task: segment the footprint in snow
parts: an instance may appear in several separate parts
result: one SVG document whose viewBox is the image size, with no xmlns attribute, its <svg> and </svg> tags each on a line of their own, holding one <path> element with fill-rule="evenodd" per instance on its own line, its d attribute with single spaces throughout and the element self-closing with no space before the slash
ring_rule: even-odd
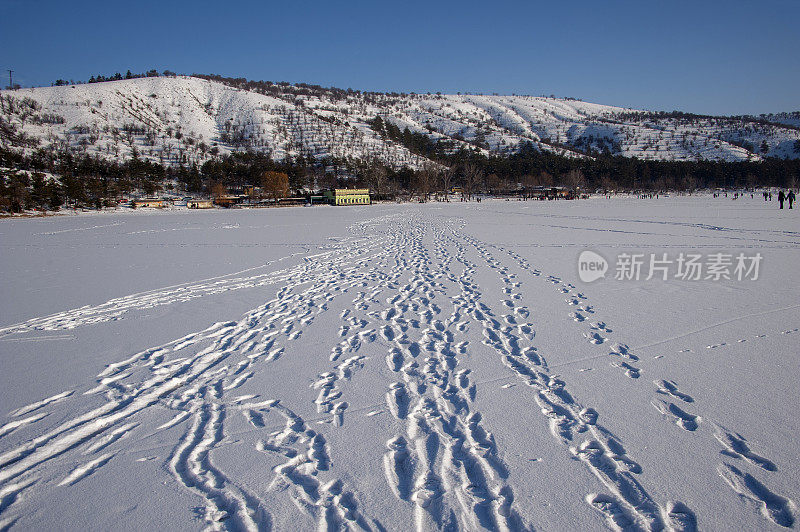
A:
<svg viewBox="0 0 800 532">
<path fill-rule="evenodd" d="M 681 428 L 688 431 L 696 431 L 698 424 L 701 420 L 701 417 L 696 415 L 691 414 L 683 410 L 673 403 L 658 399 L 652 401 L 651 404 L 663 415 L 668 418 Z"/>
</svg>

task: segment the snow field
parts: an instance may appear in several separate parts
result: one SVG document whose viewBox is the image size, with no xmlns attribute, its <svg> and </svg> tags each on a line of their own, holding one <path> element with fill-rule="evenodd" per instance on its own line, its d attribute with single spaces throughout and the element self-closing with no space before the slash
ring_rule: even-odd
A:
<svg viewBox="0 0 800 532">
<path fill-rule="evenodd" d="M 257 529 L 554 529 L 674 530 L 796 527 L 797 469 L 792 443 L 798 434 L 795 349 L 800 313 L 795 275 L 799 241 L 795 217 L 762 201 L 671 197 L 652 200 L 621 198 L 565 202 L 483 202 L 479 204 L 378 205 L 361 209 L 331 208 L 103 216 L 3 221 L 0 234 L 14 254 L 2 257 L 7 275 L 0 284 L 8 310 L 0 324 L 4 419 L 0 427 L 0 521 L 3 527 L 34 528 L 96 526 Z M 758 281 L 619 281 L 609 278 L 589 284 L 577 280 L 577 255 L 592 248 L 610 259 L 619 251 L 759 250 L 765 258 Z M 54 278 L 52 291 L 37 293 L 24 266 L 72 247 L 81 250 L 69 259 L 37 264 L 37 274 Z M 88 293 L 75 283 L 91 265 L 97 286 Z M 110 268 L 122 260 L 132 265 L 123 286 Z M 191 255 L 185 243 L 216 245 L 217 251 Z M 138 241 L 159 254 L 141 253 Z"/>
</svg>

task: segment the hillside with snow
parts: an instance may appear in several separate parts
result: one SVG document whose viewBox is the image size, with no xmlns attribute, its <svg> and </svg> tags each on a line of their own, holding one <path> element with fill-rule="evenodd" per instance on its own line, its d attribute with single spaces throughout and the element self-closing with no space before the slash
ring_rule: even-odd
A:
<svg viewBox="0 0 800 532">
<path fill-rule="evenodd" d="M 178 76 L 143 78 L 85 84 L 3 91 L 0 112 L 0 146 L 22 150 L 38 148 L 66 149 L 120 161 L 136 156 L 168 166 L 200 164 L 218 155 L 247 150 L 267 153 L 276 160 L 301 156 L 322 159 L 357 160 L 376 159 L 393 168 L 419 168 L 425 160 L 371 126 L 377 116 L 385 123 L 447 142 L 452 150 L 464 148 L 503 154 L 514 153 L 526 142 L 540 150 L 578 157 L 606 153 L 651 160 L 674 160 L 757 161 L 765 157 L 800 158 L 800 133 L 796 113 L 750 117 L 711 117 L 673 113 L 658 113 L 583 102 L 579 100 L 523 96 L 368 93 L 330 89 L 300 90 L 305 85 L 269 84 L 269 89 L 244 90 L 253 84 Z"/>
</svg>

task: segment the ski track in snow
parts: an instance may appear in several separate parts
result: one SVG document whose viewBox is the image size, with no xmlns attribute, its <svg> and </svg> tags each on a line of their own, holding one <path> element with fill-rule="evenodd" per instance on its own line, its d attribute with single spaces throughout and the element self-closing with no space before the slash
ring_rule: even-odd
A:
<svg viewBox="0 0 800 532">
<path fill-rule="evenodd" d="M 603 492 L 586 493 L 584 500 L 604 524 L 615 530 L 695 530 L 698 524 L 694 511 L 678 500 L 658 502 L 638 477 L 642 469 L 618 437 L 601 423 L 601 407 L 581 404 L 536 345 L 536 327 L 523 294 L 523 285 L 552 291 L 564 301 L 565 328 L 586 342 L 587 359 L 605 357 L 621 378 L 652 389 L 652 405 L 666 421 L 698 437 L 709 436 L 720 445 L 719 480 L 771 523 L 786 527 L 794 523 L 795 504 L 729 461 L 765 474 L 777 471 L 777 465 L 751 448 L 744 437 L 701 415 L 701 405 L 674 380 L 642 378 L 639 355 L 619 340 L 584 292 L 557 276 L 544 274 L 519 254 L 468 235 L 463 220 L 391 215 L 352 225 L 349 234 L 293 267 L 267 273 L 247 272 L 111 300 L 102 305 L 71 310 L 2 329 L 0 335 L 72 328 L 114 320 L 129 311 L 186 301 L 224 291 L 279 285 L 277 295 L 236 321 L 222 322 L 108 365 L 83 395 L 71 390 L 14 410 L 0 429 L 0 438 L 26 429 L 33 436 L 3 447 L 0 459 L 0 524 L 11 526 L 24 513 L 24 499 L 35 505 L 38 485 L 45 482 L 47 466 L 54 462 L 70 464 L 70 473 L 58 480 L 60 489 L 68 489 L 110 463 L 126 459 L 129 443 L 141 438 L 144 413 L 158 413 L 164 419 L 155 432 L 173 430 L 180 435 L 167 460 L 167 469 L 179 485 L 201 497 L 205 504 L 198 515 L 210 529 L 259 530 L 272 528 L 278 508 L 296 509 L 315 521 L 320 530 L 384 528 L 362 504 L 359 486 L 337 474 L 336 457 L 351 450 L 331 447 L 329 433 L 347 426 L 351 386 L 363 371 L 385 363 L 394 379 L 386 385 L 384 405 L 358 405 L 368 419 L 381 419 L 385 407 L 392 420 L 382 457 L 373 457 L 416 530 L 459 529 L 522 530 L 532 528 L 532 516 L 522 515 L 503 455 L 504 444 L 491 431 L 492 423 L 475 406 L 480 387 L 462 361 L 487 350 L 517 383 L 532 389 L 541 420 L 557 446 L 579 463 Z M 337 337 L 323 354 L 330 368 L 311 379 L 318 419 L 305 419 L 280 397 L 267 399 L 237 391 L 278 360 L 291 356 L 308 328 L 337 301 L 345 301 Z M 254 449 L 277 461 L 264 494 L 244 485 L 215 463 L 213 452 L 229 443 L 225 422 L 239 415 L 260 435 Z M 87 394 L 101 399 L 99 406 L 37 431 L 62 406 Z M 488 267 L 502 287 L 499 304 L 485 297 L 474 276 Z M 466 331 L 480 332 L 482 346 L 464 339 Z M 278 507 L 266 502 L 276 497 L 292 503 Z M 283 429 L 273 430 L 276 416 L 284 421 Z"/>
</svg>

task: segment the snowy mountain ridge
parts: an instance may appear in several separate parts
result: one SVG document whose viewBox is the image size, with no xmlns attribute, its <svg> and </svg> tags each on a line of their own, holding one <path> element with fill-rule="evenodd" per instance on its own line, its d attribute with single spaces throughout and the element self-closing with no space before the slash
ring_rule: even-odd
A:
<svg viewBox="0 0 800 532">
<path fill-rule="evenodd" d="M 315 159 L 364 160 L 376 159 L 393 168 L 420 168 L 426 160 L 372 127 L 376 117 L 393 126 L 447 142 L 452 150 L 463 148 L 508 155 L 527 143 L 540 150 L 576 157 L 605 153 L 652 160 L 679 160 L 758 161 L 765 157 L 800 158 L 800 120 L 797 112 L 753 117 L 710 117 L 672 113 L 656 113 L 566 99 L 524 96 L 360 93 L 356 91 L 302 91 L 288 84 L 270 85 L 270 91 L 246 90 L 235 85 L 238 80 L 219 81 L 176 75 L 0 92 L 0 145 L 11 149 L 55 148 L 119 160 L 136 156 L 169 166 L 199 164 L 225 153 L 249 150 L 267 153 L 276 160 L 302 156 Z"/>
</svg>

